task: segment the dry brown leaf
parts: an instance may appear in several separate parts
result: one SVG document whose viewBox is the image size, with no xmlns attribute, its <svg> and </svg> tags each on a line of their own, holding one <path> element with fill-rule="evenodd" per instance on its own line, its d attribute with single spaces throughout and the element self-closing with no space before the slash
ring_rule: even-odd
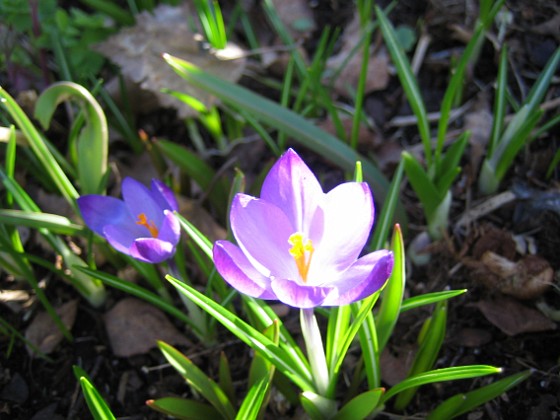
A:
<svg viewBox="0 0 560 420">
<path fill-rule="evenodd" d="M 316 25 L 313 14 L 310 8 L 307 0 L 272 0 L 276 12 L 280 19 L 288 30 L 292 38 L 296 41 L 307 37 L 316 29 Z"/>
<path fill-rule="evenodd" d="M 387 87 L 389 80 L 389 60 L 385 49 L 379 49 L 375 55 L 370 55 L 369 59 L 367 79 L 365 89 L 365 94 L 378 90 L 382 90 Z M 339 53 L 331 57 L 327 62 L 327 68 L 335 71 L 346 61 L 355 47 L 360 41 L 363 35 L 359 21 L 359 15 L 355 13 L 353 20 L 346 28 L 342 37 L 342 47 Z M 362 53 L 359 49 L 345 65 L 334 84 L 334 88 L 340 95 L 347 96 L 349 91 L 351 91 L 357 87 L 362 65 Z"/>
<path fill-rule="evenodd" d="M 410 347 L 396 355 L 392 354 L 388 348 L 385 348 L 380 357 L 380 363 L 382 375 L 382 379 L 388 386 L 393 386 L 407 378 L 409 369 L 412 365 L 414 350 Z"/>
<path fill-rule="evenodd" d="M 540 312 L 524 305 L 513 299 L 503 297 L 492 301 L 479 301 L 476 305 L 486 318 L 490 322 L 507 335 L 512 336 L 524 333 L 546 331 L 556 329 L 556 324 L 545 316 Z"/>
<path fill-rule="evenodd" d="M 32 322 L 27 328 L 25 332 L 26 339 L 36 346 L 43 354 L 50 354 L 63 339 L 63 334 L 54 322 L 51 316 L 46 311 L 40 311 L 35 317 Z M 64 304 L 56 309 L 56 313 L 60 316 L 61 320 L 66 327 L 71 330 L 75 321 L 79 301 L 75 299 Z M 27 347 L 29 354 L 33 356 L 34 352 L 31 348 Z"/>
<path fill-rule="evenodd" d="M 105 314 L 104 319 L 106 329 L 113 353 L 119 357 L 128 357 L 145 353 L 157 346 L 157 339 L 173 345 L 190 345 L 189 341 L 171 324 L 162 311 L 147 303 L 133 298 L 125 298 L 116 304 L 110 311 Z"/>
<path fill-rule="evenodd" d="M 119 65 L 124 75 L 155 95 L 162 106 L 177 108 L 180 117 L 196 116 L 196 111 L 172 96 L 159 92 L 163 88 L 182 92 L 195 97 L 207 105 L 213 104 L 214 100 L 209 94 L 193 87 L 177 75 L 163 59 L 162 54 L 167 53 L 193 63 L 207 72 L 229 81 L 236 81 L 242 74 L 245 64 L 245 58 L 221 59 L 202 48 L 200 42 L 196 40 L 188 25 L 188 21 L 196 16 L 188 2 L 179 7 L 163 5 L 157 7 L 150 13 L 146 11 L 136 15 L 136 25 L 122 30 L 94 48 L 100 53 Z M 241 49 L 231 44 L 231 51 L 237 51 L 236 57 L 241 57 Z"/>
<path fill-rule="evenodd" d="M 481 160 L 486 151 L 492 128 L 493 118 L 488 99 L 486 95 L 480 95 L 480 96 L 471 110 L 465 114 L 465 122 L 464 129 L 470 131 L 469 143 L 471 146 L 471 152 L 469 155 L 471 170 L 473 174 L 477 173 L 479 166 Z"/>
</svg>

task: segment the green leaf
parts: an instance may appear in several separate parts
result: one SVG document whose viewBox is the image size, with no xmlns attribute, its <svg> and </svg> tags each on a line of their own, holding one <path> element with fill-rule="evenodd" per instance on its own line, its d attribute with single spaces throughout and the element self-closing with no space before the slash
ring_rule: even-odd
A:
<svg viewBox="0 0 560 420">
<path fill-rule="evenodd" d="M 294 382 L 298 386 L 303 390 L 312 390 L 314 387 L 309 370 L 294 362 L 291 356 L 288 355 L 284 349 L 275 345 L 271 340 L 254 328 L 219 304 L 188 285 L 168 275 L 166 278 L 170 282 L 177 288 L 178 292 L 184 295 L 207 312 L 241 340 L 255 350 L 260 352 L 265 357 Z"/>
<path fill-rule="evenodd" d="M 176 212 L 175 214 L 179 220 L 181 225 L 190 238 L 197 244 L 206 256 L 212 259 L 212 251 L 213 245 L 211 241 L 203 234 L 191 223 L 181 215 Z"/>
<path fill-rule="evenodd" d="M 60 103 L 69 100 L 76 100 L 81 108 L 86 121 L 78 137 L 77 150 L 77 163 L 78 175 L 82 194 L 101 194 L 105 188 L 104 182 L 107 169 L 108 149 L 108 129 L 105 115 L 101 107 L 90 92 L 82 86 L 71 82 L 58 82 L 46 89 L 39 97 L 35 106 L 35 115 L 45 130 L 49 127 L 54 112 Z"/>
<path fill-rule="evenodd" d="M 402 157 L 404 161 L 404 169 L 407 175 L 407 178 L 424 207 L 424 212 L 426 215 L 433 214 L 445 196 L 445 191 L 442 196 L 441 191 L 438 191 L 435 185 L 418 161 L 408 152 L 403 152 Z"/>
<path fill-rule="evenodd" d="M 386 345 L 392 333 L 400 314 L 406 281 L 406 267 L 404 243 L 401 230 L 399 225 L 395 225 L 395 229 L 393 235 L 391 248 L 393 252 L 394 260 L 393 270 L 390 278 L 381 295 L 381 305 L 378 313 L 375 318 L 378 341 L 378 351 L 382 352 Z"/>
<path fill-rule="evenodd" d="M 432 154 L 430 130 L 427 114 L 425 107 L 416 78 L 413 73 L 409 62 L 399 42 L 394 29 L 392 25 L 381 8 L 376 5 L 375 10 L 385 42 L 397 71 L 399 79 L 407 97 L 410 105 L 417 119 L 418 129 L 424 148 L 424 153 L 428 167 L 431 166 L 433 158 Z"/>
<path fill-rule="evenodd" d="M 508 64 L 507 48 L 505 44 L 502 47 L 498 69 L 498 73 L 496 83 L 497 86 L 494 100 L 492 129 L 487 148 L 487 156 L 492 156 L 499 139 L 502 132 L 506 110 L 507 73 L 507 62 Z"/>
<path fill-rule="evenodd" d="M 355 397 L 342 407 L 338 413 L 331 420 L 359 420 L 369 417 L 376 408 L 384 392 L 384 388 L 379 388 L 367 391 Z"/>
<path fill-rule="evenodd" d="M 170 364 L 184 377 L 186 381 L 202 395 L 220 414 L 225 419 L 235 419 L 235 411 L 227 396 L 219 386 L 185 356 L 173 347 L 163 342 L 158 341 L 158 347 Z"/>
<path fill-rule="evenodd" d="M 84 227 L 73 223 L 70 219 L 60 215 L 38 212 L 32 212 L 20 210 L 4 209 L 0 209 L 0 223 L 1 223 L 13 226 L 25 226 L 36 229 L 40 229 L 43 228 L 54 233 L 66 235 L 76 235 L 84 232 Z"/>
<path fill-rule="evenodd" d="M 210 405 L 191 400 L 184 399 L 176 397 L 165 397 L 155 400 L 149 400 L 145 402 L 149 407 L 157 411 L 180 420 L 189 420 L 212 419 L 219 418 L 220 414 L 215 408 Z"/>
<path fill-rule="evenodd" d="M 458 394 L 448 399 L 439 405 L 427 418 L 427 420 L 438 420 L 443 418 L 450 419 L 469 412 L 475 408 L 503 394 L 525 380 L 531 375 L 531 371 L 527 370 L 502 379 L 491 384 L 477 389 L 464 394 Z"/>
<path fill-rule="evenodd" d="M 470 135 L 468 131 L 461 134 L 457 140 L 450 146 L 442 160 L 436 179 L 436 189 L 441 193 L 449 191 L 453 182 L 461 170 L 459 163 L 462 157 Z"/>
<path fill-rule="evenodd" d="M 252 385 L 239 410 L 236 417 L 236 420 L 255 420 L 259 417 L 265 398 L 268 394 L 270 383 L 270 379 L 266 375 Z"/>
<path fill-rule="evenodd" d="M 74 374 L 79 381 L 88 407 L 95 420 L 115 420 L 115 418 L 107 404 L 90 380 L 87 374 L 79 366 L 73 366 Z"/>
<path fill-rule="evenodd" d="M 412 309 L 432 304 L 458 296 L 467 292 L 467 289 L 463 289 L 461 290 L 456 290 L 437 292 L 424 294 L 406 299 L 402 303 L 400 311 L 402 313 Z"/>
<path fill-rule="evenodd" d="M 304 391 L 300 396 L 300 401 L 305 411 L 309 416 L 313 420 L 323 420 L 330 417 L 336 410 L 336 401 L 326 398 L 322 396 L 311 391 Z"/>
<path fill-rule="evenodd" d="M 432 368 L 435 363 L 445 336 L 447 316 L 447 301 L 442 301 L 437 304 L 433 315 L 427 322 L 427 328 L 423 337 L 420 337 L 420 346 L 416 355 L 412 366 L 407 376 L 413 376 L 427 371 Z M 394 405 L 397 410 L 404 410 L 415 394 L 417 389 L 416 387 L 411 387 L 401 392 Z"/>
<path fill-rule="evenodd" d="M 434 370 L 422 373 L 406 379 L 388 390 L 381 398 L 381 404 L 383 404 L 394 396 L 407 389 L 412 388 L 416 388 L 422 385 L 440 382 L 478 377 L 499 373 L 503 370 L 492 366 L 484 365 L 471 365 L 469 366 L 465 366 L 446 368 Z"/>
<path fill-rule="evenodd" d="M 50 151 L 46 143 L 40 134 L 31 122 L 25 113 L 12 97 L 0 86 L 0 101 L 14 120 L 16 125 L 27 139 L 28 142 L 35 155 L 43 167 L 55 184 L 60 192 L 70 204 L 73 208 L 77 210 L 75 199 L 80 196 Z"/>
</svg>

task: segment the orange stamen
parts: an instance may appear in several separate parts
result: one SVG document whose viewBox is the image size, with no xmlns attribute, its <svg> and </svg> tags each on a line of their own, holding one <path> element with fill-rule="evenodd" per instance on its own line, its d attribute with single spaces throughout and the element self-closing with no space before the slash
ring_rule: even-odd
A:
<svg viewBox="0 0 560 420">
<path fill-rule="evenodd" d="M 146 216 L 145 213 L 140 213 L 138 216 L 138 221 L 137 219 L 136 224 L 146 227 L 149 231 L 151 235 L 154 239 L 158 237 L 158 229 L 153 221 L 148 221 Z"/>
<path fill-rule="evenodd" d="M 304 238 L 302 233 L 296 232 L 289 237 L 288 242 L 293 246 L 289 250 L 290 255 L 292 255 L 296 264 L 299 273 L 304 283 L 306 283 L 310 264 L 312 256 L 314 250 L 311 239 L 307 239 L 304 243 Z"/>
</svg>

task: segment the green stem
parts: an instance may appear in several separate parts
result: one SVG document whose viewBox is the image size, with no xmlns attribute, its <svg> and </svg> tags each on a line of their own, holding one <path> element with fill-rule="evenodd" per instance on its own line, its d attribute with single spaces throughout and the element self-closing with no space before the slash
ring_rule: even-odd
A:
<svg viewBox="0 0 560 420">
<path fill-rule="evenodd" d="M 314 382 L 315 382 L 317 393 L 322 396 L 326 396 L 329 383 L 329 375 L 322 338 L 317 321 L 312 308 L 304 309 L 303 307 L 300 312 L 300 319 L 303 337 L 306 345 L 307 353 L 310 364 Z"/>
</svg>

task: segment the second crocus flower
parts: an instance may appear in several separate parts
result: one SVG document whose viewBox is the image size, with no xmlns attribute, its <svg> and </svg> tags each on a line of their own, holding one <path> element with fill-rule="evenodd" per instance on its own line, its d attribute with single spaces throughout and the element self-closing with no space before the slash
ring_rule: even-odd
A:
<svg viewBox="0 0 560 420">
<path fill-rule="evenodd" d="M 123 180 L 122 187 L 123 200 L 112 197 L 97 195 L 86 195 L 79 198 L 77 202 L 83 218 L 89 228 L 106 239 L 110 245 L 119 251 L 141 261 L 151 263 L 160 263 L 173 256 L 180 237 L 180 224 L 173 212 L 178 210 L 178 204 L 171 190 L 163 182 L 156 180 L 152 180 L 150 189 L 134 179 L 128 177 Z"/>
</svg>

